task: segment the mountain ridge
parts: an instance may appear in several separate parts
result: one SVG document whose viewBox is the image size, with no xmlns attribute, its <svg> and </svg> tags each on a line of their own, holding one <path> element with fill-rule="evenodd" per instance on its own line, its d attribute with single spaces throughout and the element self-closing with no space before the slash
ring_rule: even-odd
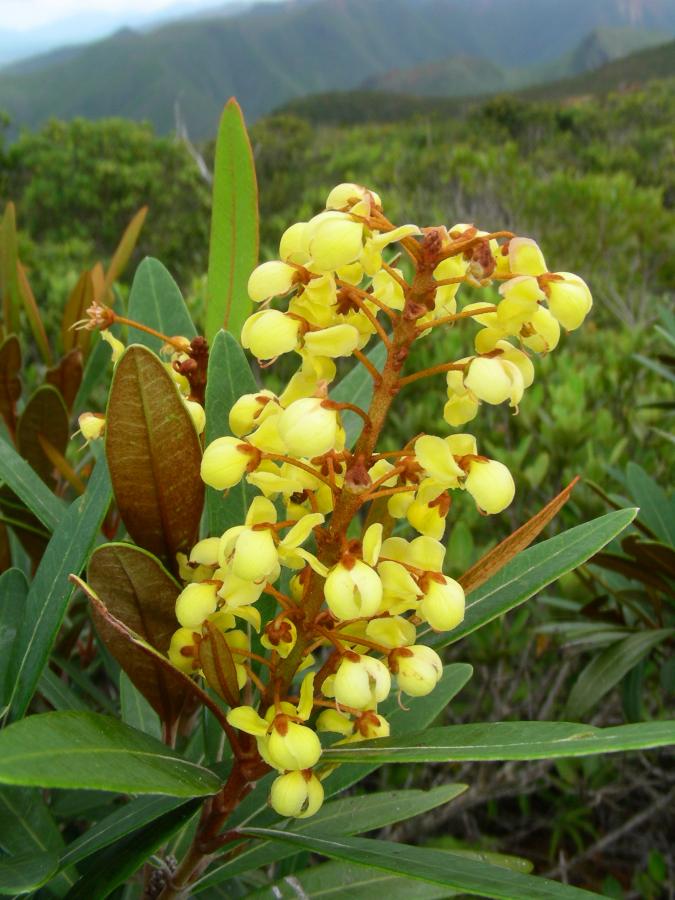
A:
<svg viewBox="0 0 675 900">
<path fill-rule="evenodd" d="M 485 57 L 498 67 L 515 66 L 524 60 L 542 64 L 576 48 L 594 27 L 637 20 L 640 26 L 675 32 L 675 4 L 658 0 L 565 0 L 563 11 L 558 0 L 513 0 L 507 5 L 501 0 L 326 0 L 297 0 L 250 9 L 239 15 L 216 18 L 192 18 L 167 24 L 148 32 L 123 32 L 71 51 L 59 58 L 25 65 L 21 72 L 0 72 L 0 110 L 7 110 L 15 127 L 35 127 L 48 118 L 121 116 L 151 121 L 159 133 L 172 131 L 178 107 L 191 135 L 197 139 L 213 135 L 225 100 L 237 95 L 249 122 L 296 97 L 327 91 L 354 89 L 367 80 L 394 68 L 430 64 L 454 53 Z"/>
</svg>

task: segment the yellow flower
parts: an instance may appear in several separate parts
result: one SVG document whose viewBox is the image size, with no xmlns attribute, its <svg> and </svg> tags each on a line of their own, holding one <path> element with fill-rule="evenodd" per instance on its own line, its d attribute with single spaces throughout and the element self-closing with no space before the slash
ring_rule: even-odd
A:
<svg viewBox="0 0 675 900">
<path fill-rule="evenodd" d="M 248 447 L 237 438 L 226 436 L 214 440 L 205 449 L 201 464 L 201 477 L 206 484 L 218 490 L 226 490 L 238 483 L 251 463 L 252 457 Z"/>
<path fill-rule="evenodd" d="M 545 289 L 547 294 L 549 310 L 562 326 L 569 331 L 574 330 L 580 326 L 592 307 L 592 295 L 586 283 L 578 276 L 565 272 L 559 272 L 555 273 L 561 280 L 547 282 Z"/>
<path fill-rule="evenodd" d="M 79 430 L 87 443 L 100 439 L 105 431 L 105 417 L 99 414 L 88 412 L 84 412 L 78 418 L 78 422 Z"/>
<path fill-rule="evenodd" d="M 330 272 L 356 261 L 359 257 L 363 248 L 363 225 L 348 214 L 330 210 L 314 217 L 308 224 L 308 245 L 312 268 L 321 273 Z"/>
<path fill-rule="evenodd" d="M 541 250 L 534 240 L 524 237 L 515 237 L 510 240 L 508 246 L 508 258 L 510 271 L 515 275 L 538 276 L 547 272 L 547 266 Z"/>
<path fill-rule="evenodd" d="M 464 486 L 474 499 L 478 507 L 483 511 L 490 514 L 495 514 L 501 512 L 509 506 L 515 494 L 515 485 L 511 474 L 506 466 L 496 460 L 472 460 Z"/>
<path fill-rule="evenodd" d="M 465 609 L 465 595 L 462 586 L 452 578 L 441 575 L 437 579 L 430 579 L 426 590 L 419 604 L 417 611 L 418 615 L 436 631 L 448 631 L 454 628 L 463 621 Z"/>
<path fill-rule="evenodd" d="M 270 261 L 262 264 L 252 271 L 248 284 L 248 293 L 253 302 L 263 302 L 277 296 L 284 295 L 290 291 L 295 281 L 297 274 L 296 269 L 284 262 L 278 261 Z"/>
<path fill-rule="evenodd" d="M 241 342 L 243 347 L 250 350 L 256 358 L 265 360 L 273 358 L 296 349 L 298 345 L 298 336 L 300 323 L 297 319 L 287 316 L 283 312 L 272 309 L 265 309 L 251 315 L 244 323 L 241 334 Z"/>
<path fill-rule="evenodd" d="M 279 434 L 290 454 L 297 457 L 306 457 L 310 458 L 322 455 L 335 447 L 338 437 L 338 417 L 336 411 L 325 407 L 321 399 L 312 397 L 295 400 L 278 416 L 278 426 Z"/>
<path fill-rule="evenodd" d="M 363 616 L 368 617 L 376 614 L 382 599 L 382 584 L 376 571 L 361 560 L 354 560 L 350 567 L 340 562 L 329 571 L 324 586 L 324 593 L 327 605 L 337 618 L 345 620 Z"/>
<path fill-rule="evenodd" d="M 359 332 L 350 324 L 339 324 L 316 331 L 308 332 L 304 337 L 304 348 L 313 355 L 333 358 L 346 356 L 350 356 L 359 343 Z"/>
<path fill-rule="evenodd" d="M 181 627 L 174 632 L 171 639 L 168 653 L 168 657 L 172 664 L 186 674 L 192 674 L 198 667 L 196 656 L 195 638 L 199 637 L 192 628 Z"/>
<path fill-rule="evenodd" d="M 390 649 L 414 644 L 416 633 L 416 627 L 406 619 L 400 616 L 391 616 L 371 620 L 366 627 L 366 636 L 377 643 Z"/>
<path fill-rule="evenodd" d="M 347 657 L 343 658 L 332 682 L 332 690 L 337 703 L 357 709 L 370 709 L 375 707 L 377 703 L 386 699 L 390 692 L 391 682 L 389 670 L 381 661 L 369 656 L 355 654 L 357 660 Z M 331 689 L 327 683 L 328 679 L 324 683 L 324 692 Z"/>
<path fill-rule="evenodd" d="M 270 796 L 270 803 L 275 812 L 282 816 L 300 818 L 307 818 L 315 814 L 322 805 L 324 797 L 324 791 L 320 781 L 314 774 L 308 771 L 291 771 L 276 778 L 271 787 Z"/>
<path fill-rule="evenodd" d="M 213 583 L 191 583 L 186 586 L 177 597 L 175 611 L 177 619 L 181 626 L 193 629 L 200 628 L 207 616 L 215 611 L 217 604 L 217 585 Z"/>
<path fill-rule="evenodd" d="M 189 414 L 198 435 L 201 435 L 204 430 L 206 422 L 205 412 L 203 406 L 197 402 L 187 399 L 183 399 L 183 402 Z"/>
<path fill-rule="evenodd" d="M 232 406 L 229 413 L 229 426 L 234 436 L 241 437 L 248 434 L 270 416 L 279 414 L 281 410 L 278 399 L 274 393 L 268 390 L 262 390 L 257 393 L 242 395 Z"/>
<path fill-rule="evenodd" d="M 442 676 L 443 668 L 441 659 L 433 649 L 425 645 L 415 645 L 394 652 L 397 682 L 400 690 L 411 696 L 425 696 L 433 690 Z"/>
<path fill-rule="evenodd" d="M 525 387 L 519 366 L 501 357 L 474 357 L 464 377 L 464 384 L 478 399 L 493 405 L 499 404 L 508 399 L 511 407 L 516 407 L 522 398 Z"/>
</svg>

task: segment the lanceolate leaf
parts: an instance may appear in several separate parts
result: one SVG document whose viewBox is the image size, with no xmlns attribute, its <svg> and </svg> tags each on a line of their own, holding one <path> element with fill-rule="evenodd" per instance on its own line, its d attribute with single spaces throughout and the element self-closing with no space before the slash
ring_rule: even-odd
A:
<svg viewBox="0 0 675 900">
<path fill-rule="evenodd" d="M 258 195 L 253 156 L 241 110 L 235 99 L 231 98 L 227 103 L 222 114 L 216 141 L 207 291 L 206 336 L 210 342 L 220 328 L 225 328 L 238 338 L 244 321 L 249 314 L 251 306 L 247 290 L 248 279 L 258 260 Z"/>
<path fill-rule="evenodd" d="M 0 861 L 0 894 L 14 896 L 33 891 L 49 880 L 56 869 L 58 864 L 58 857 L 52 853 L 37 853 L 31 851 L 17 856 L 3 857 Z"/>
<path fill-rule="evenodd" d="M 494 574 L 504 567 L 510 560 L 529 546 L 558 512 L 567 501 L 579 479 L 575 478 L 566 488 L 537 513 L 527 522 L 486 554 L 458 579 L 468 594 L 483 584 Z"/>
<path fill-rule="evenodd" d="M 8 570 L 0 575 L 0 718 L 2 718 L 12 687 L 12 673 L 10 667 L 12 651 L 20 626 L 26 611 L 26 603 L 29 587 L 25 574 L 16 568 Z"/>
<path fill-rule="evenodd" d="M 232 707 L 239 705 L 239 690 L 235 665 L 230 648 L 222 632 L 211 623 L 206 621 L 206 633 L 199 646 L 199 660 L 206 679 L 211 688 Z"/>
<path fill-rule="evenodd" d="M 579 675 L 569 696 L 565 712 L 571 716 L 582 717 L 632 669 L 658 645 L 675 634 L 675 629 L 659 629 L 634 634 L 616 642 L 594 657 Z"/>
<path fill-rule="evenodd" d="M 668 746 L 675 744 L 675 721 L 654 721 L 602 729 L 587 725 L 562 722 L 505 722 L 458 725 L 432 729 L 421 733 L 327 748 L 322 755 L 322 760 L 342 762 L 424 762 L 527 760 L 531 759 L 562 758 Z"/>
<path fill-rule="evenodd" d="M 242 348 L 231 334 L 221 330 L 215 336 L 209 356 L 205 401 L 206 419 L 206 446 L 218 437 L 232 435 L 229 425 L 229 412 L 236 400 L 244 394 L 255 392 L 258 388 Z M 225 494 L 210 487 L 206 489 L 206 504 L 210 534 L 222 534 L 227 528 L 244 521 L 253 492 L 243 479 Z"/>
<path fill-rule="evenodd" d="M 21 394 L 21 383 L 18 376 L 21 370 L 21 349 L 19 341 L 16 335 L 9 335 L 0 346 L 0 415 L 6 424 L 10 434 L 14 433 L 16 422 L 15 405 Z"/>
<path fill-rule="evenodd" d="M 668 498 L 663 490 L 640 466 L 631 462 L 627 468 L 628 485 L 633 499 L 640 508 L 639 518 L 661 540 L 671 546 L 675 546 L 675 504 Z"/>
<path fill-rule="evenodd" d="M 447 851 L 416 847 L 379 840 L 350 837 L 339 839 L 319 833 L 301 834 L 270 829 L 246 828 L 246 834 L 287 842 L 300 849 L 305 849 L 331 858 L 349 861 L 448 887 L 469 895 L 509 900 L 589 900 L 597 895 L 566 885 L 512 871 Z"/>
<path fill-rule="evenodd" d="M 95 290 L 92 272 L 84 271 L 80 276 L 67 299 L 63 314 L 61 326 L 61 340 L 64 353 L 68 353 L 72 350 L 78 348 L 86 355 L 91 341 L 91 332 L 85 329 L 76 329 L 74 325 L 86 317 L 86 310 L 95 300 Z"/>
<path fill-rule="evenodd" d="M 221 786 L 218 777 L 208 770 L 180 757 L 156 740 L 112 718 L 94 713 L 72 712 L 53 712 L 29 717 L 10 726 L 0 733 L 0 782 L 7 784 L 59 788 L 73 788 L 144 794 L 165 794 L 177 797 L 203 796 L 214 793 Z"/>
<path fill-rule="evenodd" d="M 23 266 L 20 262 L 17 262 L 17 270 L 19 291 L 34 338 L 44 361 L 47 365 L 51 365 L 51 352 L 47 336 L 37 303 Z"/>
<path fill-rule="evenodd" d="M 204 487 L 200 475 L 201 447 L 195 428 L 170 376 L 158 358 L 149 349 L 136 345 L 127 349 L 116 366 L 109 398 L 106 421 L 106 451 L 114 493 L 123 522 L 136 543 L 174 564 L 176 552 L 186 550 L 196 541 L 202 509 Z"/>
<path fill-rule="evenodd" d="M 93 553 L 87 569 L 87 580 L 92 589 L 112 616 L 124 624 L 129 630 L 163 654 L 167 653 L 172 633 L 176 630 L 175 603 L 181 587 L 152 555 L 130 544 L 115 543 L 101 546 Z M 97 614 L 95 608 L 95 620 L 99 634 L 134 684 L 164 721 L 173 722 L 182 709 L 186 691 L 175 692 L 175 683 L 167 682 L 164 668 L 152 658 L 130 647 L 127 639 L 110 626 L 105 618 Z"/>
<path fill-rule="evenodd" d="M 320 900 L 372 900 L 376 897 L 385 897 L 389 900 L 445 900 L 457 894 L 446 887 L 413 880 L 396 873 L 391 873 L 361 865 L 342 862 L 329 862 L 296 872 L 290 877 L 282 877 L 270 885 L 247 895 L 247 900 L 297 900 L 303 896 Z"/>
<path fill-rule="evenodd" d="M 468 596 L 465 619 L 457 628 L 447 634 L 432 637 L 428 642 L 437 649 L 457 641 L 524 602 L 548 585 L 583 563 L 615 537 L 632 521 L 636 514 L 636 509 L 625 509 L 608 514 L 572 529 L 527 549 L 512 560 L 480 587 Z"/>
<path fill-rule="evenodd" d="M 57 389 L 61 395 L 68 410 L 72 408 L 82 381 L 83 371 L 83 358 L 81 349 L 75 348 L 67 353 L 54 368 L 47 371 L 46 376 L 46 381 Z"/>
<path fill-rule="evenodd" d="M 146 696 L 153 705 L 155 700 L 162 711 L 159 716 L 169 723 L 173 723 L 181 710 L 186 697 L 192 695 L 193 700 L 208 707 L 222 724 L 226 718 L 217 704 L 195 681 L 175 667 L 166 656 L 161 654 L 112 615 L 90 586 L 73 576 L 73 580 L 87 595 L 92 605 L 92 614 L 98 631 L 105 643 L 131 677 L 131 671 L 138 681 L 149 682 L 151 672 L 158 677 L 158 685 L 149 687 Z M 161 678 L 156 675 L 161 671 Z"/>
<path fill-rule="evenodd" d="M 190 339 L 196 336 L 195 328 L 178 286 L 166 268 L 156 259 L 147 256 L 140 264 L 135 274 L 129 298 L 128 316 L 135 321 L 152 328 L 168 337 L 181 335 Z M 129 341 L 146 346 L 156 352 L 160 351 L 162 344 L 161 340 L 138 329 L 129 328 Z"/>
<path fill-rule="evenodd" d="M 19 419 L 17 429 L 17 444 L 20 453 L 48 486 L 54 486 L 53 465 L 46 454 L 39 440 L 40 435 L 63 455 L 69 439 L 69 418 L 63 399 L 57 390 L 50 385 L 42 385 L 31 395 Z"/>
<path fill-rule="evenodd" d="M 337 836 L 366 832 L 408 819 L 450 802 L 466 790 L 468 785 L 450 784 L 437 787 L 428 791 L 414 790 L 388 791 L 365 796 L 343 798 L 326 804 L 309 820 L 298 820 L 290 823 L 289 831 L 312 834 L 316 831 Z M 254 844 L 239 853 L 232 859 L 213 869 L 199 883 L 194 890 L 201 891 L 212 885 L 255 868 L 259 868 L 292 855 L 295 850 L 272 841 L 262 841 Z"/>
<path fill-rule="evenodd" d="M 16 719 L 24 714 L 32 697 L 64 616 L 74 588 L 69 581 L 70 574 L 81 571 L 91 550 L 110 502 L 110 483 L 107 468 L 103 460 L 99 460 L 84 495 L 73 502 L 65 514 L 50 541 L 31 585 L 26 604 L 26 614 L 23 619 L 12 657 L 11 669 L 15 682 L 12 703 L 12 714 Z"/>
<path fill-rule="evenodd" d="M 125 269 L 136 245 L 147 215 L 148 207 L 143 205 L 133 217 L 126 228 L 114 253 L 105 276 L 105 290 L 109 290 L 119 278 Z"/>
<path fill-rule="evenodd" d="M 18 282 L 18 275 L 17 266 L 18 258 L 15 205 L 10 201 L 6 206 L 0 226 L 0 299 L 1 307 L 0 312 L 2 317 L 0 323 L 6 331 L 18 333 L 20 326 L 19 308 L 21 303 Z"/>
<path fill-rule="evenodd" d="M 23 502 L 45 526 L 50 531 L 54 531 L 66 510 L 65 504 L 51 492 L 27 462 L 7 443 L 0 439 L 0 478 Z"/>
<path fill-rule="evenodd" d="M 119 682 L 121 718 L 125 723 L 158 739 L 161 739 L 161 723 L 158 715 L 143 695 L 136 687 L 125 672 L 121 670 Z"/>
</svg>

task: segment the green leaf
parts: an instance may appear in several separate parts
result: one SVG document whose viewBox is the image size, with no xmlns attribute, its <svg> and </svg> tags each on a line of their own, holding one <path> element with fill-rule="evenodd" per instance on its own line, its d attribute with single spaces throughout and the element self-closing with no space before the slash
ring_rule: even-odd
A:
<svg viewBox="0 0 675 900">
<path fill-rule="evenodd" d="M 136 271 L 129 296 L 128 318 L 150 327 L 168 337 L 183 336 L 190 339 L 196 336 L 196 330 L 177 284 L 162 263 L 148 256 L 141 263 Z M 140 344 L 156 352 L 161 349 L 163 342 L 158 338 L 138 329 L 129 327 L 128 342 Z"/>
<path fill-rule="evenodd" d="M 107 610 L 133 632 L 162 654 L 167 654 L 171 638 L 176 629 L 175 604 L 181 588 L 156 558 L 146 551 L 130 544 L 110 543 L 97 548 L 92 555 L 87 570 L 87 581 Z M 94 615 L 95 624 L 100 637 L 136 687 L 165 722 L 173 722 L 181 711 L 186 692 L 176 692 L 174 683 L 166 680 L 164 669 L 149 656 L 133 652 L 127 641 L 118 637 L 116 632 L 107 627 L 105 621 Z"/>
<path fill-rule="evenodd" d="M 197 537 L 203 504 L 204 486 L 200 476 L 201 445 L 192 421 L 171 377 L 155 354 L 146 348 L 135 344 L 125 351 L 115 369 L 107 408 L 105 447 L 114 492 L 121 517 L 129 533 L 136 543 L 174 565 L 176 552 L 190 549 Z"/>
<path fill-rule="evenodd" d="M 125 672 L 121 670 L 119 683 L 121 716 L 122 720 L 128 725 L 157 739 L 161 739 L 161 723 L 159 717 L 150 704 L 136 687 Z"/>
<path fill-rule="evenodd" d="M 53 788 L 73 788 L 144 794 L 164 794 L 177 797 L 205 796 L 219 790 L 220 781 L 213 773 L 196 764 L 181 758 L 163 744 L 110 717 L 94 713 L 70 712 L 53 712 L 29 717 L 10 726 L 0 733 L 0 783 Z"/>
<path fill-rule="evenodd" d="M 64 849 L 63 838 L 42 796 L 42 792 L 35 788 L 3 787 L 0 791 L 0 846 L 9 856 L 22 854 L 30 851 L 35 854 L 48 853 L 58 857 Z M 62 896 L 75 879 L 70 872 L 63 872 L 57 881 L 51 885 L 58 896 Z"/>
<path fill-rule="evenodd" d="M 43 671 L 38 687 L 38 693 L 56 710 L 79 710 L 84 711 L 89 709 L 88 705 L 79 695 L 75 694 L 67 684 L 50 668 L 46 667 Z"/>
<path fill-rule="evenodd" d="M 8 703 L 13 681 L 13 673 L 10 666 L 13 646 L 24 616 L 29 587 L 27 579 L 23 572 L 16 568 L 11 568 L 0 575 L 0 719 Z"/>
<path fill-rule="evenodd" d="M 184 804 L 184 800 L 163 796 L 144 796 L 136 798 L 96 823 L 68 846 L 61 856 L 60 865 L 61 870 L 74 865 L 121 839 Z"/>
<path fill-rule="evenodd" d="M 661 487 L 638 465 L 632 462 L 627 465 L 627 477 L 628 485 L 632 498 L 640 508 L 639 518 L 660 540 L 671 546 L 675 546 L 675 517 L 673 505 Z"/>
<path fill-rule="evenodd" d="M 343 798 L 324 805 L 311 819 L 292 821 L 288 826 L 289 831 L 300 834 L 321 832 L 338 836 L 365 832 L 414 817 L 451 801 L 467 790 L 467 785 L 451 784 L 434 788 L 428 791 L 415 790 L 387 791 L 371 795 Z M 264 841 L 255 843 L 209 873 L 195 885 L 194 891 L 202 890 L 223 880 L 269 864 L 292 855 L 295 851 L 290 847 L 284 847 L 273 841 Z"/>
<path fill-rule="evenodd" d="M 33 891 L 49 880 L 56 869 L 58 864 L 58 858 L 52 853 L 36 853 L 32 851 L 17 856 L 0 859 L 0 894 L 14 896 Z"/>
<path fill-rule="evenodd" d="M 5 483 L 23 502 L 28 508 L 45 526 L 50 531 L 54 531 L 66 510 L 65 504 L 50 491 L 28 463 L 7 443 L 0 438 L 0 477 Z"/>
<path fill-rule="evenodd" d="M 232 406 L 241 395 L 257 391 L 258 387 L 241 346 L 230 333 L 220 330 L 213 341 L 209 356 L 205 402 L 206 421 L 205 438 L 206 446 L 219 437 L 232 435 L 229 425 L 229 413 Z M 229 490 L 226 495 L 210 487 L 206 488 L 206 504 L 209 534 L 220 534 L 233 525 L 243 523 L 251 499 L 254 493 L 243 478 L 239 483 Z"/>
<path fill-rule="evenodd" d="M 636 509 L 624 509 L 608 514 L 576 527 L 527 549 L 512 560 L 486 582 L 469 594 L 464 621 L 455 629 L 447 634 L 431 637 L 427 643 L 437 649 L 460 640 L 503 614 L 520 605 L 563 575 L 585 562 L 623 530 L 635 517 Z"/>
<path fill-rule="evenodd" d="M 143 864 L 183 826 L 192 818 L 199 806 L 199 801 L 195 800 L 165 813 L 138 831 L 127 835 L 113 845 L 99 851 L 82 877 L 68 894 L 68 900 L 95 900 L 106 897 L 117 887 L 124 884 Z"/>
<path fill-rule="evenodd" d="M 250 313 L 251 307 L 247 289 L 248 279 L 258 260 L 258 193 L 253 156 L 242 113 L 236 100 L 232 97 L 225 106 L 220 122 L 216 141 L 207 289 L 206 336 L 210 343 L 219 329 L 224 328 L 238 338 L 244 321 Z"/>
<path fill-rule="evenodd" d="M 664 640 L 675 634 L 675 629 L 660 629 L 633 634 L 614 643 L 592 659 L 579 675 L 570 693 L 566 707 L 566 714 L 575 717 L 582 717 L 632 669 L 656 647 Z"/>
<path fill-rule="evenodd" d="M 598 896 L 576 888 L 491 865 L 448 851 L 416 847 L 385 841 L 361 838 L 344 838 L 339 840 L 320 834 L 300 834 L 270 829 L 245 828 L 244 832 L 251 835 L 287 842 L 297 847 L 332 858 L 344 860 L 432 883 L 442 885 L 469 895 L 507 900 L 585 900 Z"/>
<path fill-rule="evenodd" d="M 365 410 L 369 408 L 373 392 L 373 380 L 369 372 L 360 363 L 356 363 L 350 372 L 344 377 L 330 394 L 330 399 L 339 402 L 348 402 L 356 405 Z M 342 415 L 343 426 L 345 430 L 347 447 L 353 447 L 363 427 L 363 419 L 354 413 L 346 410 Z M 386 348 L 382 343 L 378 343 L 368 355 L 369 359 L 380 372 L 383 368 L 386 358 Z"/>
<path fill-rule="evenodd" d="M 15 205 L 11 202 L 7 202 L 0 226 L 0 322 L 7 331 L 18 333 L 20 329 L 20 317 L 19 313 L 21 301 L 19 289 L 17 264 L 18 260 L 18 247 Z"/>
<path fill-rule="evenodd" d="M 331 747 L 323 751 L 322 760 L 344 763 L 352 762 L 393 763 L 413 762 L 492 761 L 563 758 L 675 745 L 675 721 L 654 721 L 602 729 L 582 724 L 562 722 L 504 722 L 457 725 L 433 729 L 415 734 Z"/>
<path fill-rule="evenodd" d="M 26 610 L 12 656 L 11 671 L 16 682 L 11 702 L 13 718 L 19 718 L 24 714 L 32 697 L 63 619 L 74 589 L 68 577 L 82 570 L 89 555 L 110 502 L 110 482 L 105 462 L 99 459 L 84 495 L 73 501 L 50 540 L 29 591 L 26 603 Z"/>
<path fill-rule="evenodd" d="M 413 880 L 398 874 L 391 874 L 365 866 L 340 862 L 331 862 L 314 866 L 278 880 L 272 884 L 246 895 L 246 900 L 297 900 L 302 896 L 316 900 L 373 900 L 376 893 L 388 900 L 443 900 L 456 895 L 449 888 Z"/>
</svg>

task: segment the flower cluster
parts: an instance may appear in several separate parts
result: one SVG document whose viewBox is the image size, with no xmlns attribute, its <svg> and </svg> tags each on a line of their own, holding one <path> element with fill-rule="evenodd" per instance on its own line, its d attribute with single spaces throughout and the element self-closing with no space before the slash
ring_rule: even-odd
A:
<svg viewBox="0 0 675 900">
<path fill-rule="evenodd" d="M 512 502 L 516 486 L 506 466 L 481 454 L 472 434 L 420 435 L 398 451 L 378 452 L 377 441 L 393 398 L 400 389 L 424 376 L 446 373 L 448 395 L 443 418 L 453 428 L 473 420 L 482 404 L 508 403 L 515 410 L 534 378 L 533 356 L 554 350 L 564 329 L 578 328 L 592 304 L 586 283 L 568 272 L 550 273 L 536 242 L 504 232 L 485 233 L 470 225 L 419 229 L 416 225 L 394 226 L 384 215 L 379 195 L 355 184 L 341 184 L 330 193 L 325 210 L 309 221 L 293 224 L 281 237 L 279 259 L 261 264 L 250 277 L 249 294 L 260 307 L 244 324 L 241 343 L 265 364 L 290 351 L 299 357 L 299 367 L 279 396 L 265 389 L 241 397 L 229 411 L 230 434 L 210 442 L 203 454 L 201 475 L 208 486 L 225 492 L 244 480 L 257 491 L 243 523 L 200 541 L 180 563 L 185 586 L 175 604 L 178 624 L 168 656 L 186 674 L 204 675 L 199 648 L 215 628 L 223 636 L 236 682 L 231 691 L 247 702 L 230 703 L 227 721 L 236 737 L 235 755 L 253 754 L 279 773 L 271 791 L 271 804 L 281 816 L 312 816 L 323 800 L 320 733 L 346 743 L 389 735 L 389 726 L 381 707 L 393 691 L 416 697 L 431 693 L 442 675 L 442 660 L 424 640 L 426 633 L 452 630 L 464 619 L 465 597 L 461 584 L 444 574 L 443 537 L 454 491 L 467 491 L 483 514 L 499 513 Z M 419 372 L 402 374 L 411 344 L 441 327 L 453 327 L 465 319 L 478 324 L 473 355 Z M 350 356 L 365 367 L 374 384 L 369 410 L 330 399 L 329 388 L 336 375 L 336 358 Z M 469 302 L 458 311 L 457 294 L 462 284 L 474 291 L 499 283 L 498 302 Z M 348 446 L 342 418 L 347 409 L 360 415 L 364 425 L 355 447 Z M 386 345 L 386 364 L 380 372 L 364 352 L 373 337 Z M 408 258 L 413 277 L 382 254 L 395 241 Z M 273 600 L 277 607 L 263 618 L 262 597 Z"/>
</svg>

